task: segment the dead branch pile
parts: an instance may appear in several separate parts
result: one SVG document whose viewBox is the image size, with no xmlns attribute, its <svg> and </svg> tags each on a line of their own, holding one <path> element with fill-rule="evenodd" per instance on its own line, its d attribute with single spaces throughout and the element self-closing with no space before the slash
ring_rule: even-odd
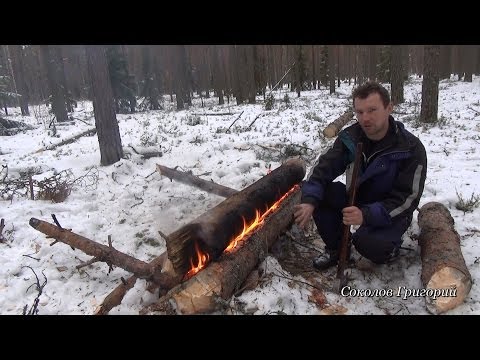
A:
<svg viewBox="0 0 480 360">
<path fill-rule="evenodd" d="M 38 175 L 38 172 L 43 170 L 34 168 L 30 168 L 25 171 L 20 172 L 19 176 L 15 177 L 8 177 L 8 167 L 4 166 L 2 170 L 2 178 L 0 181 L 0 195 L 3 200 L 11 200 L 15 197 L 28 197 L 33 200 L 35 199 L 42 200 L 51 200 L 55 203 L 62 202 L 67 198 L 75 187 L 81 187 L 90 190 L 95 190 L 98 183 L 98 170 L 94 168 L 89 169 L 85 174 L 77 178 L 74 177 L 73 172 L 69 169 L 63 170 L 49 177 L 39 180 L 33 178 L 34 175 Z"/>
</svg>

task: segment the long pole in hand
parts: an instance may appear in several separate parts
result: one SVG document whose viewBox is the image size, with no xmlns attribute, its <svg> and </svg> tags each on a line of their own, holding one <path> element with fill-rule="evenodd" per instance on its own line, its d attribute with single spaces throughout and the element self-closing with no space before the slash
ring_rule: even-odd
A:
<svg viewBox="0 0 480 360">
<path fill-rule="evenodd" d="M 339 292 L 345 286 L 347 282 L 347 278 L 345 272 L 346 267 L 347 263 L 347 256 L 348 256 L 351 244 L 350 241 L 350 225 L 343 224 L 343 233 L 340 246 L 339 261 L 338 260 L 337 274 L 336 278 L 339 280 L 338 289 Z M 361 165 L 362 157 L 363 145 L 360 141 L 356 146 L 355 157 L 352 177 L 350 187 L 348 191 L 348 206 L 354 206 L 356 197 L 357 188 L 357 184 L 359 169 Z"/>
</svg>

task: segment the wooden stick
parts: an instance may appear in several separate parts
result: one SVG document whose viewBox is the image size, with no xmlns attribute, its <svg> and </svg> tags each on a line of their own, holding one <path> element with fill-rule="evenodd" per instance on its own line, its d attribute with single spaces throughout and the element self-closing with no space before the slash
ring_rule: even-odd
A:
<svg viewBox="0 0 480 360">
<path fill-rule="evenodd" d="M 135 285 L 137 278 L 134 274 L 133 276 L 129 277 L 125 282 L 123 281 L 111 292 L 107 295 L 103 301 L 97 308 L 94 313 L 96 315 L 107 315 L 111 309 L 120 304 L 124 297 L 127 292 Z M 163 268 L 165 262 L 167 258 L 167 254 L 168 253 L 164 252 L 149 263 L 150 266 L 154 267 Z"/>
<path fill-rule="evenodd" d="M 345 271 L 347 264 L 348 259 L 347 258 L 350 252 L 351 243 L 350 240 L 351 235 L 350 232 L 350 225 L 343 225 L 343 233 L 340 246 L 338 263 L 336 279 L 340 280 L 337 289 L 339 293 L 346 284 L 347 280 L 346 276 Z M 352 178 L 350 186 L 348 190 L 348 206 L 355 206 L 357 187 L 357 182 L 362 160 L 363 142 L 358 142 L 356 146 L 355 155 Z"/>
<path fill-rule="evenodd" d="M 197 187 L 207 192 L 215 194 L 224 197 L 228 197 L 238 192 L 232 189 L 210 181 L 207 181 L 196 176 L 157 164 L 156 166 L 159 173 L 169 178 L 171 181 L 176 180 L 182 183 L 193 186 Z"/>
<path fill-rule="evenodd" d="M 226 133 L 228 133 L 230 129 L 239 118 L 240 118 L 244 111 L 242 111 L 235 120 L 231 123 L 229 127 L 227 128 Z"/>
</svg>

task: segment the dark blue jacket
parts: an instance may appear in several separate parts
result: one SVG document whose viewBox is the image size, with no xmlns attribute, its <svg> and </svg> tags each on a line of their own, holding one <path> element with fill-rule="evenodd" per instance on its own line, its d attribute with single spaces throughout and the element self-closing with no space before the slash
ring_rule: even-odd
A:
<svg viewBox="0 0 480 360">
<path fill-rule="evenodd" d="M 359 174 L 356 205 L 362 210 L 364 220 L 363 225 L 380 226 L 386 226 L 391 224 L 393 218 L 400 217 L 406 217 L 411 221 L 413 212 L 417 207 L 423 192 L 426 175 L 427 161 L 425 149 L 420 140 L 404 128 L 403 124 L 395 120 L 390 116 L 389 123 L 388 142 L 383 141 L 380 147 L 367 157 L 364 151 L 362 168 Z M 308 180 L 302 184 L 302 203 L 309 203 L 317 206 L 324 198 L 324 190 L 327 184 L 333 181 L 347 170 L 347 188 L 349 184 L 349 177 L 348 170 L 352 168 L 356 143 L 361 141 L 365 144 L 369 142 L 359 124 L 357 123 L 340 132 L 332 147 L 324 154 L 320 156 Z"/>
</svg>

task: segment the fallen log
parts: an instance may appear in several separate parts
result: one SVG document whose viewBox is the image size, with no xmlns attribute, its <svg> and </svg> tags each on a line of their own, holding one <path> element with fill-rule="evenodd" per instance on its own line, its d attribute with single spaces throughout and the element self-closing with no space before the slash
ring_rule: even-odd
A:
<svg viewBox="0 0 480 360">
<path fill-rule="evenodd" d="M 160 151 L 156 151 L 140 152 L 135 149 L 132 145 L 129 145 L 129 146 L 136 154 L 141 156 L 143 160 L 144 159 L 148 159 L 154 157 L 160 157 L 162 156 L 162 152 Z"/>
<path fill-rule="evenodd" d="M 421 230 L 419 237 L 419 244 L 421 248 L 422 270 L 421 280 L 426 291 L 426 306 L 428 311 L 434 314 L 439 314 L 455 308 L 464 301 L 472 286 L 472 280 L 461 251 L 460 242 L 460 237 L 454 227 L 454 220 L 446 207 L 439 202 L 428 202 L 419 210 L 418 223 Z"/>
<path fill-rule="evenodd" d="M 191 174 L 183 172 L 160 165 L 156 164 L 157 171 L 162 175 L 168 177 L 171 181 L 175 180 L 185 184 L 194 186 L 199 188 L 207 192 L 215 194 L 224 197 L 228 197 L 238 192 L 232 189 L 210 181 L 205 180 Z"/>
<path fill-rule="evenodd" d="M 194 276 L 173 288 L 156 302 L 141 310 L 140 314 L 148 314 L 159 312 L 170 314 L 190 314 L 209 313 L 216 310 L 235 293 L 239 290 L 250 273 L 266 256 L 268 251 L 280 234 L 288 228 L 293 222 L 293 206 L 300 202 L 301 194 L 300 187 L 296 187 L 289 196 L 282 201 L 276 211 L 269 215 L 261 226 L 251 236 L 246 238 L 231 252 L 224 252 L 220 257 Z"/>
<path fill-rule="evenodd" d="M 201 260 L 200 254 L 205 257 L 205 262 L 217 259 L 234 239 L 250 224 L 259 218 L 260 213 L 264 213 L 284 196 L 290 190 L 304 178 L 306 169 L 305 162 L 300 159 L 289 159 L 285 163 L 245 189 L 234 194 L 213 208 L 186 225 L 169 235 L 166 245 L 169 258 L 177 274 L 185 274 Z"/>
<path fill-rule="evenodd" d="M 236 113 L 226 112 L 221 113 L 219 112 L 215 113 L 215 112 L 213 113 L 192 113 L 192 115 L 197 116 L 220 116 L 229 115 L 233 115 Z"/>
<path fill-rule="evenodd" d="M 137 277 L 152 281 L 162 288 L 167 290 L 170 289 L 181 281 L 181 276 L 171 272 L 167 273 L 163 272 L 158 262 L 153 261 L 149 264 L 135 258 L 127 254 L 121 252 L 110 246 L 103 245 L 75 233 L 71 231 L 35 218 L 31 218 L 29 222 L 30 226 L 39 231 L 56 240 L 67 244 L 82 251 L 87 254 L 92 256 L 98 261 L 103 261 L 110 265 L 114 265 L 133 273 Z"/>
<path fill-rule="evenodd" d="M 349 110 L 328 125 L 323 131 L 324 136 L 328 138 L 331 138 L 336 136 L 340 131 L 348 122 L 352 120 L 353 116 L 353 111 Z"/>
<path fill-rule="evenodd" d="M 0 117 L 0 136 L 11 136 L 17 134 L 17 133 L 25 130 L 29 130 L 33 129 L 33 127 L 23 122 L 5 119 Z"/>
<path fill-rule="evenodd" d="M 49 150 L 52 150 L 60 146 L 62 146 L 71 143 L 84 136 L 91 135 L 95 134 L 97 132 L 96 128 L 92 128 L 85 131 L 72 137 L 66 139 L 56 144 L 51 145 L 44 148 L 41 148 L 34 152 L 34 153 L 38 153 Z"/>
</svg>

